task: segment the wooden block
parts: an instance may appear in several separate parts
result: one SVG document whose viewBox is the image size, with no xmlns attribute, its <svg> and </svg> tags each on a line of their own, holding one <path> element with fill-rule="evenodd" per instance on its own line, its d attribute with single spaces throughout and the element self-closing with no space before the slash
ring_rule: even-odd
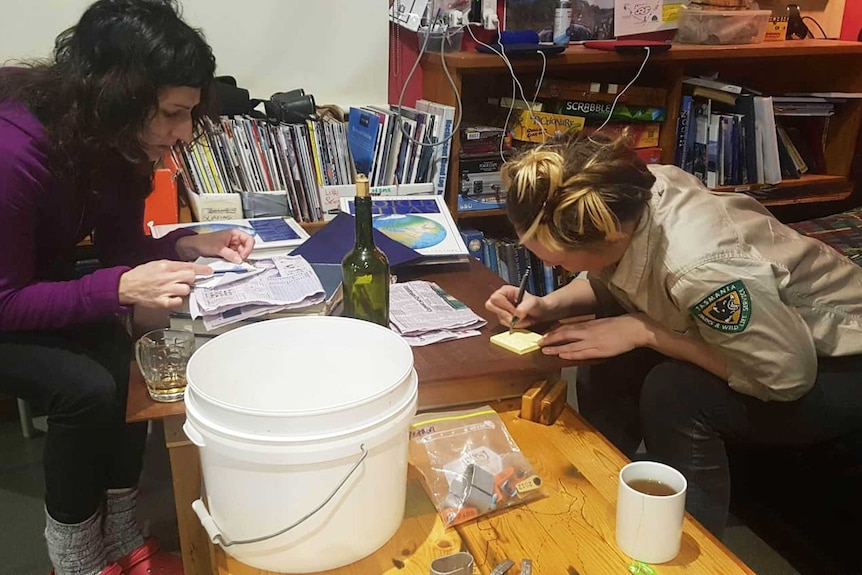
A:
<svg viewBox="0 0 862 575">
<path fill-rule="evenodd" d="M 552 425 L 562 412 L 566 402 L 567 380 L 561 379 L 553 385 L 548 393 L 540 400 L 539 415 L 538 422 L 546 425 Z"/>
<path fill-rule="evenodd" d="M 551 380 L 542 380 L 535 383 L 523 393 L 521 400 L 521 418 L 527 420 L 534 421 L 538 420 L 540 401 L 551 388 Z"/>
<path fill-rule="evenodd" d="M 489 340 L 496 345 L 520 355 L 532 352 L 539 349 L 538 341 L 541 339 L 542 335 L 526 330 L 522 330 L 516 329 L 510 333 L 504 332 L 494 335 Z"/>
</svg>

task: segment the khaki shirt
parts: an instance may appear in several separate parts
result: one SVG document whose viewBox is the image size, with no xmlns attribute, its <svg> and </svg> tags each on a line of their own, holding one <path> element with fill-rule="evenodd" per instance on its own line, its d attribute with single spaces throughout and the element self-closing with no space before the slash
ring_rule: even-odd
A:
<svg viewBox="0 0 862 575">
<path fill-rule="evenodd" d="M 670 329 L 717 347 L 727 360 L 730 388 L 764 400 L 794 400 L 809 390 L 816 380 L 818 356 L 838 356 L 862 353 L 862 269 L 826 245 L 802 235 L 777 221 L 759 202 L 742 194 L 708 192 L 694 176 L 672 166 L 649 166 L 656 179 L 648 208 L 635 229 L 629 248 L 617 264 L 589 277 L 606 286 L 617 301 L 630 312 L 640 311 Z"/>
</svg>

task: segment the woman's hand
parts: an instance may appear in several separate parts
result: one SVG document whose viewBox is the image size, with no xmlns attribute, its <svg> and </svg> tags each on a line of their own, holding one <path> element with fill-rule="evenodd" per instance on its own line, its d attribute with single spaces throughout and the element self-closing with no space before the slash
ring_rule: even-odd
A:
<svg viewBox="0 0 862 575">
<path fill-rule="evenodd" d="M 185 236 L 176 241 L 176 251 L 184 261 L 192 261 L 202 256 L 209 257 L 219 257 L 234 263 L 242 263 L 251 253 L 254 246 L 254 238 L 248 234 L 238 229 L 231 229 L 209 233 Z"/>
<path fill-rule="evenodd" d="M 181 306 L 182 298 L 188 296 L 196 275 L 211 275 L 212 271 L 211 267 L 187 262 L 179 262 L 167 260 L 159 260 L 138 266 L 126 272 L 120 277 L 119 288 L 119 304 L 124 305 L 139 305 L 150 308 L 175 308 Z"/>
<path fill-rule="evenodd" d="M 485 303 L 485 308 L 492 313 L 496 314 L 501 324 L 507 327 L 511 324 L 513 316 L 518 318 L 517 327 L 524 328 L 548 320 L 548 311 L 543 298 L 525 292 L 521 303 L 516 308 L 515 304 L 519 291 L 519 286 L 505 285 L 494 292 Z"/>
<path fill-rule="evenodd" d="M 650 339 L 650 334 L 660 327 L 643 314 L 637 313 L 608 318 L 597 319 L 563 324 L 544 335 L 539 343 L 544 354 L 555 355 L 567 360 L 583 360 L 615 357 L 639 347 L 646 347 Z"/>
</svg>

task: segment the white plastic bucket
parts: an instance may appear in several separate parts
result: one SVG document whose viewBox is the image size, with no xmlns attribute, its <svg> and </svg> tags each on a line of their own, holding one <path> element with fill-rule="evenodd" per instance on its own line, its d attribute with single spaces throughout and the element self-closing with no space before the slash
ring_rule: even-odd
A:
<svg viewBox="0 0 862 575">
<path fill-rule="evenodd" d="M 242 563 L 264 570 L 289 573 L 304 573 L 337 568 L 370 555 L 392 537 L 402 521 L 405 501 L 408 429 L 416 409 L 417 381 L 411 348 L 396 334 L 375 324 L 346 318 L 313 316 L 272 320 L 229 331 L 200 347 L 188 362 L 185 433 L 199 447 L 207 501 L 192 505 L 212 539 Z M 287 533 L 267 538 L 295 524 Z"/>
</svg>

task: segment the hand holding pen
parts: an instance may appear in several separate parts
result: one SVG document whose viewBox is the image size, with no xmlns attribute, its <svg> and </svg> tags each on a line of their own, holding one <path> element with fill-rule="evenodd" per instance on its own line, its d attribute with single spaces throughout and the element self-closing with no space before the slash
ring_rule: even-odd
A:
<svg viewBox="0 0 862 575">
<path fill-rule="evenodd" d="M 525 292 L 528 280 L 530 274 L 531 268 L 528 267 L 522 277 L 520 281 L 518 294 L 515 303 L 515 308 L 522 303 Z M 519 318 L 513 315 L 509 328 L 509 333 L 511 334 Z"/>
</svg>

